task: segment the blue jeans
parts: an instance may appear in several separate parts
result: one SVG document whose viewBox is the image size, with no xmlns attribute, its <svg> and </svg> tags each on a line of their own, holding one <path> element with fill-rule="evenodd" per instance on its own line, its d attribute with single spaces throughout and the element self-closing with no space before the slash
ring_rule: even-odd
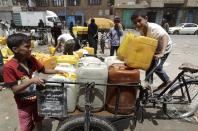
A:
<svg viewBox="0 0 198 131">
<path fill-rule="evenodd" d="M 156 73 L 159 78 L 165 83 L 166 83 L 171 79 L 169 77 L 163 69 L 163 65 L 165 62 L 169 54 L 168 52 L 167 55 L 166 53 L 163 57 L 159 58 L 161 59 L 161 61 L 159 65 L 154 71 L 153 73 Z M 150 71 L 157 65 L 158 61 L 159 60 L 153 59 L 151 64 L 149 68 L 146 72 L 146 77 Z M 152 75 L 145 81 L 147 81 L 152 84 L 153 82 L 153 75 Z"/>
</svg>

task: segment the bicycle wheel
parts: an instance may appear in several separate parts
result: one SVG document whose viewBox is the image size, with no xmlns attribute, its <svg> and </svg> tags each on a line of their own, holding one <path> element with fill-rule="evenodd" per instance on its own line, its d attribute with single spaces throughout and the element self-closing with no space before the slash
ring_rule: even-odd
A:
<svg viewBox="0 0 198 131">
<path fill-rule="evenodd" d="M 62 125 L 58 131 L 84 131 L 84 121 L 85 123 L 84 119 L 86 118 L 82 117 L 76 117 L 78 118 L 74 117 L 76 118 L 72 118 L 67 121 L 66 122 L 64 125 Z M 90 131 L 116 131 L 116 129 L 108 122 L 104 120 L 96 118 L 97 117 L 91 117 L 90 120 Z"/>
<path fill-rule="evenodd" d="M 197 103 L 198 99 L 198 80 L 187 80 L 186 85 L 187 83 L 187 88 L 189 92 L 189 97 L 190 95 L 191 102 L 189 101 L 186 89 L 185 88 L 185 84 L 183 83 L 176 84 L 168 93 L 168 101 L 165 105 L 165 112 L 168 117 L 173 118 L 182 118 L 194 109 Z M 182 88 L 183 90 L 183 91 L 181 90 Z"/>
</svg>

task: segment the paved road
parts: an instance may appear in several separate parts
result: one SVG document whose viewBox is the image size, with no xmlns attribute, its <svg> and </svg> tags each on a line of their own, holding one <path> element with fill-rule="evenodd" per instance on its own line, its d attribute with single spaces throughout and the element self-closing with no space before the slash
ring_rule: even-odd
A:
<svg viewBox="0 0 198 131">
<path fill-rule="evenodd" d="M 119 122 L 114 125 L 118 127 L 118 131 L 129 131 L 131 130 L 138 131 L 188 131 L 186 130 L 193 131 L 197 131 L 198 127 L 198 125 L 189 123 L 183 121 L 173 120 L 166 119 L 160 112 L 160 110 L 156 109 L 148 109 L 147 108 L 146 113 L 147 118 L 145 120 L 143 124 L 139 124 L 138 123 L 136 127 L 131 126 L 131 121 L 128 120 Z M 198 52 L 198 36 L 188 35 L 180 35 L 178 36 L 170 36 L 173 40 L 174 44 L 173 50 L 167 61 L 167 63 L 165 63 L 165 69 L 172 79 L 176 76 L 175 75 L 180 71 L 176 68 L 182 63 L 185 62 L 189 62 L 198 65 L 198 58 L 197 60 Z M 15 104 L 12 93 L 8 90 L 0 92 L 0 131 L 19 131 L 17 116 L 16 104 Z M 45 120 L 44 123 L 44 131 L 55 131 L 57 125 L 57 121 L 49 120 Z M 141 77 L 143 80 L 144 76 L 144 72 L 142 71 L 141 71 Z M 156 79 L 157 83 L 159 83 L 160 82 Z M 108 52 L 106 49 L 106 54 L 108 54 Z M 39 50 L 45 47 L 40 48 L 39 46 Z"/>
</svg>

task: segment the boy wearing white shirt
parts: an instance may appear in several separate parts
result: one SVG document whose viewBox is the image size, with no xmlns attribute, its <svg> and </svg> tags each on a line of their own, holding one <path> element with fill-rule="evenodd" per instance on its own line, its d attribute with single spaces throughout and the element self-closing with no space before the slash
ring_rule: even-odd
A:
<svg viewBox="0 0 198 131">
<path fill-rule="evenodd" d="M 161 61 L 155 72 L 158 76 L 163 82 L 156 91 L 157 90 L 167 86 L 170 82 L 170 78 L 169 77 L 163 69 L 163 65 L 165 62 L 168 56 L 171 51 L 172 46 L 172 42 L 170 37 L 166 31 L 159 25 L 154 23 L 151 23 L 147 22 L 148 18 L 145 12 L 136 12 L 131 16 L 131 20 L 135 25 L 140 32 L 141 35 L 156 39 L 158 42 L 157 48 L 153 59 L 149 69 L 146 71 L 146 75 L 154 68 L 158 61 L 158 59 L 161 59 Z M 146 80 L 150 82 L 152 83 L 152 77 Z"/>
<path fill-rule="evenodd" d="M 64 45 L 63 54 L 65 55 L 69 54 L 67 55 L 73 55 L 73 52 L 75 44 L 74 38 L 68 33 L 66 33 L 61 35 L 60 35 L 57 40 L 58 40 L 58 43 L 55 49 L 54 53 L 55 55 L 55 51 L 56 52 L 59 47 L 60 49 L 61 43 L 63 47 Z"/>
</svg>

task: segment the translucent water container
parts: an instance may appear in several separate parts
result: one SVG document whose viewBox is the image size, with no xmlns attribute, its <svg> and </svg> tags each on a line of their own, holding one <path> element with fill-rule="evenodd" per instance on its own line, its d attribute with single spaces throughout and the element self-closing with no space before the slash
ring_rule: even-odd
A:
<svg viewBox="0 0 198 131">
<path fill-rule="evenodd" d="M 67 86 L 67 92 L 66 90 L 67 94 L 67 106 L 66 104 L 67 108 L 67 111 L 70 112 L 74 112 L 76 108 L 77 97 L 78 91 L 77 87 L 73 84 L 64 84 L 65 89 Z M 58 75 L 54 75 L 50 77 L 49 76 L 48 81 L 61 82 L 75 82 L 75 80 L 70 79 L 72 78 L 67 78 L 64 76 Z M 56 85 L 60 83 L 51 83 L 49 84 L 53 84 Z"/>
<path fill-rule="evenodd" d="M 78 65 L 79 67 L 77 71 L 77 82 L 94 82 L 98 84 L 105 84 L 107 83 L 108 75 L 108 71 L 107 66 L 105 63 L 101 62 L 89 62 L 91 63 L 85 62 L 80 62 Z M 95 111 L 93 112 L 99 111 L 103 108 L 105 104 L 106 94 L 106 86 L 95 86 L 91 95 L 91 111 Z M 85 88 L 87 87 L 83 87 L 79 86 L 79 90 L 77 106 L 80 110 L 84 111 L 85 103 Z"/>
</svg>

